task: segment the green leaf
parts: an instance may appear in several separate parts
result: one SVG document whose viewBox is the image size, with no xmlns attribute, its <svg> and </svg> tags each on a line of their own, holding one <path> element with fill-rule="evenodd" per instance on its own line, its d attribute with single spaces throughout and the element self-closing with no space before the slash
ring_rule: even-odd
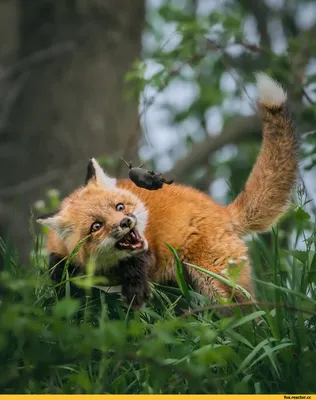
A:
<svg viewBox="0 0 316 400">
<path fill-rule="evenodd" d="M 251 368 L 260 361 L 264 358 L 268 356 L 270 359 L 275 369 L 278 374 L 279 375 L 278 371 L 273 359 L 272 358 L 272 354 L 274 357 L 274 353 L 281 349 L 293 346 L 293 343 L 288 342 L 286 343 L 282 343 L 278 345 L 272 347 L 270 346 L 264 346 L 264 350 L 265 352 L 253 361 L 253 363 L 248 367 Z"/>
<path fill-rule="evenodd" d="M 54 315 L 58 318 L 65 318 L 69 319 L 70 318 L 78 311 L 80 304 L 79 300 L 77 300 L 69 298 L 65 298 L 55 304 L 54 311 Z"/>
<path fill-rule="evenodd" d="M 237 341 L 238 341 L 244 344 L 248 347 L 252 349 L 253 349 L 253 345 L 243 336 L 237 332 L 233 331 L 229 333 L 230 337 Z"/>
<path fill-rule="evenodd" d="M 295 258 L 303 263 L 304 263 L 308 260 L 308 256 L 309 252 L 307 251 L 293 250 L 288 252 Z"/>
<path fill-rule="evenodd" d="M 211 271 L 205 270 L 207 269 L 202 268 L 190 263 L 185 262 L 184 264 L 185 264 L 198 270 L 206 274 L 215 278 L 231 287 L 233 287 L 235 288 L 244 294 L 248 299 L 252 299 L 252 297 L 250 293 L 242 287 L 240 285 L 232 283 L 231 281 L 224 277 Z"/>
<path fill-rule="evenodd" d="M 86 371 L 82 370 L 79 373 L 71 375 L 69 379 L 70 382 L 74 383 L 80 387 L 86 392 L 88 393 L 91 392 L 91 382 L 88 375 Z"/>
<path fill-rule="evenodd" d="M 256 355 L 260 352 L 260 350 L 270 342 L 272 341 L 276 341 L 277 340 L 273 338 L 269 338 L 261 341 L 248 355 L 244 360 L 239 367 L 239 368 L 236 373 L 237 376 L 242 370 L 244 372 L 251 362 L 255 359 Z"/>
<path fill-rule="evenodd" d="M 197 359 L 199 363 L 208 365 L 212 365 L 212 364 L 224 366 L 228 364 L 229 361 L 233 361 L 236 366 L 240 365 L 241 361 L 240 357 L 236 353 L 231 347 L 227 346 L 219 346 L 217 347 L 213 345 L 207 345 L 199 349 L 194 351 L 190 356 Z"/>
<path fill-rule="evenodd" d="M 309 267 L 308 278 L 309 282 L 311 282 L 316 283 L 316 251 L 313 256 Z"/>
<path fill-rule="evenodd" d="M 247 323 L 263 315 L 265 315 L 265 311 L 260 310 L 262 311 L 257 311 L 243 317 L 234 323 L 232 325 L 233 328 L 235 328 L 242 325 Z"/>
<path fill-rule="evenodd" d="M 267 282 L 254 278 L 253 277 L 253 281 L 254 281 L 261 284 L 261 285 L 269 287 L 275 289 L 279 290 L 279 291 L 287 293 L 297 297 L 308 301 L 311 303 L 316 304 L 316 300 L 312 299 L 314 298 L 309 297 L 304 294 L 288 288 L 279 286 L 271 282 Z"/>
<path fill-rule="evenodd" d="M 300 207 L 298 207 L 297 211 L 296 209 L 295 218 L 299 221 L 306 221 L 310 219 L 310 215 L 303 209 Z"/>
<path fill-rule="evenodd" d="M 185 279 L 184 279 L 182 262 L 181 261 L 176 250 L 170 245 L 166 243 L 166 244 L 169 249 L 173 254 L 176 262 L 176 279 L 182 294 L 189 302 L 190 300 L 190 296 L 188 288 Z"/>
<path fill-rule="evenodd" d="M 113 389 L 114 393 L 120 394 L 118 393 L 124 393 L 124 391 L 126 387 L 127 386 L 125 377 L 122 375 L 117 378 L 117 379 L 113 381 L 112 386 L 113 384 Z"/>
</svg>

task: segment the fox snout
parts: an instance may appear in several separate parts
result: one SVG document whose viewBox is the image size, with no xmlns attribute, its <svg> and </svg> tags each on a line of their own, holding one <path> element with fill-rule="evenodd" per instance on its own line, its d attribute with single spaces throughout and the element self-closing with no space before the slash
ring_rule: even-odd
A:
<svg viewBox="0 0 316 400">
<path fill-rule="evenodd" d="M 121 220 L 120 225 L 120 226 L 122 229 L 129 228 L 131 229 L 135 227 L 137 220 L 136 222 L 136 217 L 132 214 L 130 215 L 125 217 Z"/>
<path fill-rule="evenodd" d="M 119 239 L 131 230 L 136 227 L 137 221 L 136 216 L 132 214 L 128 214 L 123 217 L 120 222 L 113 225 L 112 230 L 112 235 L 115 239 Z"/>
</svg>

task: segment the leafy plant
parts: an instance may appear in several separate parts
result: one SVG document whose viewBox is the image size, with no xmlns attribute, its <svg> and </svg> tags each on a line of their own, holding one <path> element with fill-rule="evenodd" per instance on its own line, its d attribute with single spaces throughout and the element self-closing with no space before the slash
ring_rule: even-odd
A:
<svg viewBox="0 0 316 400">
<path fill-rule="evenodd" d="M 272 253 L 261 240 L 253 239 L 251 246 L 256 271 L 260 271 L 256 264 L 261 261 L 263 269 L 271 269 L 272 277 L 269 281 L 255 278 L 259 301 L 243 310 L 233 304 L 210 304 L 207 299 L 188 288 L 183 278 L 176 250 L 169 246 L 175 258 L 179 288 L 154 285 L 152 302 L 139 312 L 133 312 L 123 304 L 116 294 L 108 294 L 98 290 L 91 291 L 93 269 L 88 271 L 83 287 L 86 291 L 86 297 L 80 300 L 71 298 L 68 294 L 60 300 L 46 270 L 35 265 L 26 268 L 15 263 L 9 248 L 2 246 L 5 268 L 0 274 L 1 295 L 0 310 L 0 348 L 2 372 L 0 379 L 0 393 L 233 393 L 312 393 L 316 390 L 313 369 L 316 364 L 316 332 L 315 264 L 316 244 L 315 226 L 311 222 L 303 202 L 293 211 L 297 221 L 297 233 L 303 240 L 304 248 L 287 251 L 280 246 L 280 230 L 274 230 L 274 249 Z M 224 317 L 219 311 L 231 307 L 231 315 Z M 211 273 L 195 266 L 203 273 Z M 64 284 L 70 278 L 65 275 Z"/>
</svg>

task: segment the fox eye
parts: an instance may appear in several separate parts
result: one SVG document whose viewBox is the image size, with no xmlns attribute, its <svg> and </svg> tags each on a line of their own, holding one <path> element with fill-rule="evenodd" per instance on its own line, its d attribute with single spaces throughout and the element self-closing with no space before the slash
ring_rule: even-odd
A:
<svg viewBox="0 0 316 400">
<path fill-rule="evenodd" d="M 95 232 L 99 230 L 100 230 L 103 224 L 100 222 L 95 222 L 91 225 L 90 232 L 91 233 Z"/>
<path fill-rule="evenodd" d="M 121 203 L 119 203 L 116 205 L 116 209 L 117 211 L 121 211 L 125 210 L 125 206 Z"/>
</svg>

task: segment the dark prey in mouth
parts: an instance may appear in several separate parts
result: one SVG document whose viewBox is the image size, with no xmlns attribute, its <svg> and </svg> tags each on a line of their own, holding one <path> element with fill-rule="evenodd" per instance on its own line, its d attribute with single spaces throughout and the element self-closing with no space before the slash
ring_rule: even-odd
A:
<svg viewBox="0 0 316 400">
<path fill-rule="evenodd" d="M 116 247 L 119 249 L 130 249 L 132 250 L 141 248 L 143 245 L 143 240 L 138 231 L 136 228 L 133 228 L 121 239 L 116 243 Z"/>
</svg>

